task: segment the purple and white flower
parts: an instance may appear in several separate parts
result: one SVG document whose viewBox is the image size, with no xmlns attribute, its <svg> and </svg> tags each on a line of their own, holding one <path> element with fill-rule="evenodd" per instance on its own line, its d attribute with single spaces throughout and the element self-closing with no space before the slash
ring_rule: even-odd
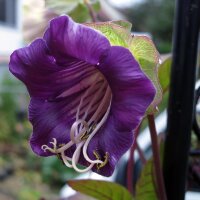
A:
<svg viewBox="0 0 200 200">
<path fill-rule="evenodd" d="M 52 20 L 43 37 L 34 41 L 27 47 L 16 50 L 11 56 L 9 67 L 11 72 L 26 85 L 31 98 L 29 108 L 29 119 L 33 126 L 33 131 L 30 142 L 33 151 L 40 156 L 44 156 L 59 155 L 65 165 L 79 172 L 84 172 L 91 169 L 96 172 L 105 176 L 110 176 L 113 172 L 116 164 L 121 156 L 129 149 L 133 142 L 134 134 L 134 130 L 137 128 L 145 114 L 147 108 L 153 100 L 155 93 L 155 88 L 149 79 L 145 76 L 136 60 L 128 49 L 120 46 L 111 46 L 107 38 L 99 32 L 84 25 L 78 24 L 74 22 L 67 16 L 61 16 Z M 85 170 L 78 168 L 77 163 L 86 166 Z"/>
</svg>

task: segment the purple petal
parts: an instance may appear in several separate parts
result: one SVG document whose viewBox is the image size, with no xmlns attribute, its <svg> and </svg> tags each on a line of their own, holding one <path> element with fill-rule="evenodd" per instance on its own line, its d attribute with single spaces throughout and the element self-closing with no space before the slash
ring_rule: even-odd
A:
<svg viewBox="0 0 200 200">
<path fill-rule="evenodd" d="M 62 16 L 52 20 L 50 23 L 50 26 L 45 33 L 44 38 L 47 42 L 48 46 L 53 54 L 58 60 L 62 60 L 66 56 L 71 56 L 87 62 L 91 64 L 97 64 L 101 55 L 110 48 L 109 42 L 105 36 L 95 30 L 83 25 L 74 22 L 67 16 Z"/>
<path fill-rule="evenodd" d="M 45 41 L 41 39 L 36 39 L 30 46 L 16 50 L 12 53 L 10 61 L 9 66 L 10 71 L 19 79 L 25 83 L 28 89 L 31 96 L 37 96 L 41 98 L 43 97 L 45 98 L 52 94 L 52 90 L 50 90 L 46 89 L 46 85 L 42 83 L 49 83 L 51 74 L 52 74 L 58 70 L 58 66 L 56 66 L 55 61 L 53 57 L 49 55 L 49 52 L 47 47 Z"/>
<path fill-rule="evenodd" d="M 69 116 L 71 111 L 74 106 L 73 100 L 74 96 L 71 96 L 71 97 L 67 99 L 63 99 L 60 101 L 56 103 L 54 102 L 50 102 L 42 100 L 36 98 L 32 98 L 30 102 L 29 109 L 29 119 L 31 122 L 33 126 L 33 133 L 30 140 L 30 144 L 32 148 L 33 151 L 37 154 L 41 156 L 48 156 L 53 154 L 49 152 L 44 152 L 41 148 L 42 145 L 47 144 L 49 145 L 52 140 L 52 138 L 56 138 L 58 143 L 59 144 L 63 144 L 69 141 L 70 141 L 69 134 L 70 128 L 72 123 L 74 119 L 70 118 Z"/>
<path fill-rule="evenodd" d="M 106 78 L 112 91 L 112 103 L 110 113 L 108 119 L 104 125 L 99 132 L 91 141 L 88 151 L 90 157 L 94 159 L 93 152 L 96 148 L 102 158 L 107 151 L 109 154 L 109 163 L 98 172 L 106 176 L 110 176 L 113 172 L 115 166 L 121 156 L 129 149 L 133 142 L 133 138 L 134 136 L 132 131 L 136 129 L 143 117 L 147 108 L 153 100 L 155 93 L 155 88 L 151 82 L 144 74 L 141 70 L 138 63 L 133 57 L 131 53 L 126 49 L 122 47 L 112 47 L 109 55 L 100 61 L 99 69 L 104 75 Z M 94 167 L 93 171 L 97 171 Z"/>
<path fill-rule="evenodd" d="M 15 76 L 25 83 L 27 87 L 31 97 L 36 97 L 42 99 L 53 99 L 60 95 L 67 90 L 71 89 L 71 93 L 76 92 L 80 90 L 79 86 L 81 81 L 85 78 L 90 76 L 95 73 L 95 68 L 91 65 L 77 59 L 69 57 L 65 57 L 65 62 L 63 62 L 61 66 L 57 64 L 54 58 L 50 55 L 47 47 L 45 41 L 41 39 L 37 39 L 29 46 L 15 51 L 11 56 L 10 65 L 9 63 L 10 70 Z M 74 88 L 73 91 L 71 88 Z"/>
<path fill-rule="evenodd" d="M 29 108 L 29 119 L 33 126 L 33 133 L 30 142 L 32 148 L 35 153 L 42 156 L 48 156 L 53 154 L 48 152 L 44 152 L 41 148 L 42 145 L 49 145 L 53 138 L 57 139 L 58 144 L 65 144 L 70 141 L 70 136 L 69 132 L 72 125 L 76 120 L 76 114 L 83 95 L 87 92 L 89 87 L 95 83 L 96 83 L 95 87 L 89 92 L 87 94 L 80 109 L 80 117 L 83 117 L 88 104 L 94 97 L 99 97 L 93 102 L 92 107 L 88 113 L 90 116 L 94 113 L 98 105 L 104 94 L 104 90 L 99 93 L 99 89 L 102 88 L 102 77 L 98 78 L 99 72 L 93 66 L 84 64 L 85 68 L 86 69 L 82 68 L 82 65 L 75 63 L 76 59 L 73 66 L 72 64 L 70 70 L 63 70 L 62 73 L 64 74 L 59 73 L 57 78 L 57 73 L 54 73 L 55 77 L 52 79 L 52 83 L 54 83 L 54 87 L 48 89 L 53 91 L 53 88 L 57 88 L 56 84 L 57 82 L 56 80 L 60 78 L 61 85 L 65 84 L 64 85 L 65 90 L 54 98 L 44 99 L 33 97 L 32 96 Z M 70 76 L 71 72 L 75 73 L 72 77 Z M 71 153 L 67 152 L 69 155 L 73 155 Z M 65 79 L 62 82 L 62 77 Z M 95 94 L 100 93 L 97 95 Z"/>
</svg>

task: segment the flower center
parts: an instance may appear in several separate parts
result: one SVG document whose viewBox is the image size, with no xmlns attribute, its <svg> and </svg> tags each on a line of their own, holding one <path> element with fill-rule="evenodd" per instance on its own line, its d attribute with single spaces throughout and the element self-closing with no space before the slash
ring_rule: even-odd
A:
<svg viewBox="0 0 200 200">
<path fill-rule="evenodd" d="M 111 90 L 106 80 L 100 72 L 96 72 L 95 75 L 91 76 L 91 84 L 85 90 L 80 97 L 79 104 L 75 112 L 71 111 L 75 116 L 75 120 L 71 127 L 70 133 L 70 138 L 71 140 L 67 143 L 58 145 L 56 138 L 53 138 L 53 141 L 49 143 L 54 147 L 50 147 L 47 145 L 42 145 L 42 149 L 45 151 L 49 151 L 58 155 L 62 160 L 64 164 L 68 167 L 73 168 L 78 172 L 84 172 L 89 171 L 96 163 L 97 170 L 103 167 L 108 163 L 109 157 L 108 151 L 105 154 L 102 161 L 100 156 L 96 150 L 93 151 L 93 155 L 95 156 L 96 160 L 90 159 L 87 153 L 87 149 L 90 142 L 95 135 L 105 122 L 107 120 L 110 110 L 112 97 Z M 77 166 L 80 157 L 81 151 L 85 159 L 89 164 L 88 168 L 83 169 L 79 169 Z M 74 144 L 76 148 L 71 158 L 65 155 L 65 151 L 73 146 Z"/>
</svg>

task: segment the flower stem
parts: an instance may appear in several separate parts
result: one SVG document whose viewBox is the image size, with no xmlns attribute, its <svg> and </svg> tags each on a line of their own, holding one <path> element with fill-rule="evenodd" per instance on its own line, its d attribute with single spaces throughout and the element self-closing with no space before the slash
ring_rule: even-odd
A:
<svg viewBox="0 0 200 200">
<path fill-rule="evenodd" d="M 134 153 L 135 147 L 134 143 L 131 147 L 129 157 L 127 168 L 127 188 L 129 192 L 133 195 L 134 195 L 135 191 L 134 192 L 133 179 L 134 163 Z"/>
<path fill-rule="evenodd" d="M 89 11 L 89 13 L 93 22 L 96 22 L 97 21 L 95 12 L 91 5 L 89 0 L 84 0 L 84 2 L 87 7 Z"/>
<path fill-rule="evenodd" d="M 133 182 L 134 168 L 134 151 L 137 145 L 137 138 L 140 128 L 140 126 L 138 126 L 137 129 L 136 128 L 134 135 L 135 133 L 135 138 L 136 138 L 133 144 L 130 149 L 129 158 L 127 166 L 127 188 L 132 195 L 135 195 L 135 191 Z"/>
<path fill-rule="evenodd" d="M 157 134 L 155 124 L 154 115 L 147 115 L 148 119 L 150 131 L 152 144 L 153 158 L 155 172 L 157 185 L 158 196 L 160 200 L 167 200 L 165 189 L 164 183 L 163 176 L 161 168 L 160 159 L 158 143 L 157 138 Z"/>
<path fill-rule="evenodd" d="M 137 141 L 136 142 L 136 149 L 139 155 L 141 161 L 144 166 L 147 162 L 147 161 L 144 154 L 139 145 Z"/>
</svg>

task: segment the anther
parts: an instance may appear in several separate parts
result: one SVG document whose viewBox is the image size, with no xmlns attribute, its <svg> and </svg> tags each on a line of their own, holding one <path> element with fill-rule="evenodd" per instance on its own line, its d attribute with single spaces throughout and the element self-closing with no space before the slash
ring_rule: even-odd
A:
<svg viewBox="0 0 200 200">
<path fill-rule="evenodd" d="M 80 137 L 80 140 L 86 140 L 96 127 L 96 124 L 92 124 L 94 125 L 90 126 L 89 130 L 84 132 Z"/>
<path fill-rule="evenodd" d="M 93 153 L 97 160 L 101 160 L 101 158 L 99 154 L 98 154 L 96 150 L 94 150 Z"/>
<path fill-rule="evenodd" d="M 80 137 L 80 139 L 81 141 L 86 140 L 89 136 L 88 131 L 85 131 Z"/>
<path fill-rule="evenodd" d="M 66 144 L 62 143 L 64 144 L 59 144 L 58 147 L 62 147 Z"/>
<path fill-rule="evenodd" d="M 97 169 L 99 170 L 107 164 L 109 160 L 109 155 L 107 151 L 105 155 L 104 154 L 104 159 L 103 163 L 99 164 L 97 164 Z"/>
<path fill-rule="evenodd" d="M 81 131 L 84 131 L 84 132 L 89 130 L 89 126 L 88 126 L 87 122 L 81 119 L 78 119 L 78 120 L 74 122 L 71 128 L 70 132 L 70 136 L 71 140 L 75 143 L 79 143 L 80 142 L 79 135 L 81 135 L 82 137 Z M 79 133 L 78 131 L 78 127 L 79 125 L 83 125 L 83 126 L 82 130 L 81 129 Z M 78 135 L 75 134 L 78 133 Z"/>
<path fill-rule="evenodd" d="M 97 171 L 103 167 L 107 164 L 109 160 L 109 155 L 107 151 L 103 157 L 99 154 L 97 150 L 94 150 L 93 153 L 96 159 L 97 160 L 91 160 L 87 154 L 87 149 L 89 144 L 91 140 L 105 122 L 108 117 L 110 111 L 111 103 L 112 98 L 110 88 L 106 86 L 107 82 L 105 82 L 101 76 L 99 80 L 99 76 L 97 73 L 96 76 L 91 77 L 94 80 L 90 86 L 86 90 L 82 96 L 76 112 L 75 121 L 72 125 L 69 133 L 70 139 L 69 143 L 63 144 L 58 144 L 56 138 L 53 138 L 53 141 L 50 142 L 51 145 L 42 145 L 41 147 L 45 152 L 48 151 L 57 155 L 59 159 L 61 159 L 66 166 L 72 168 L 78 172 L 85 172 L 91 170 L 96 163 Z M 81 154 L 89 162 L 89 166 L 84 169 L 80 169 L 77 165 L 79 160 Z M 65 153 L 65 151 L 73 146 L 73 144 L 76 148 L 72 156 L 73 157 L 68 157 Z M 105 92 L 105 94 L 99 105 L 97 104 L 102 96 L 102 92 Z M 90 101 L 87 101 L 87 97 L 92 95 L 92 98 Z M 97 93 L 93 94 L 93 91 L 99 91 Z M 101 81 L 101 85 L 99 87 L 99 81 Z M 91 115 L 90 119 L 87 118 Z M 69 94 L 72 91 L 68 91 Z M 97 89 L 100 87 L 100 89 L 98 90 Z M 99 65 L 99 63 L 96 64 Z"/>
</svg>

